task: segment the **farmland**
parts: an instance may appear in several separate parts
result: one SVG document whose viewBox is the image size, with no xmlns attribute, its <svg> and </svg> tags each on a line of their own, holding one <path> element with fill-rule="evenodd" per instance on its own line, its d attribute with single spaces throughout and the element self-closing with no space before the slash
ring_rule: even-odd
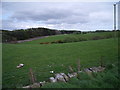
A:
<svg viewBox="0 0 120 90">
<path fill-rule="evenodd" d="M 3 60 L 3 88 L 12 88 L 25 86 L 30 84 L 29 79 L 29 68 L 32 68 L 34 72 L 38 82 L 46 80 L 47 81 L 50 76 L 54 76 L 50 73 L 51 70 L 55 71 L 55 73 L 63 72 L 65 73 L 69 72 L 68 67 L 68 66 L 72 66 L 75 71 L 76 71 L 77 63 L 78 60 L 80 60 L 81 66 L 81 68 L 85 68 L 99 65 L 99 61 L 102 56 L 103 58 L 104 64 L 112 64 L 117 63 L 118 59 L 118 42 L 117 38 L 110 38 L 95 40 L 89 39 L 92 38 L 94 36 L 105 36 L 109 33 L 103 32 L 105 33 L 95 33 L 81 34 L 74 34 L 60 35 L 52 36 L 45 38 L 23 43 L 17 44 L 3 44 L 3 52 L 2 50 Z M 38 43 L 43 42 L 51 42 L 57 40 L 63 40 L 69 37 L 73 37 L 77 38 L 80 37 L 88 39 L 86 41 L 78 42 L 72 42 L 60 44 L 54 44 L 42 45 Z M 16 66 L 20 63 L 24 63 L 26 65 L 22 68 L 18 69 L 16 69 Z M 110 31 L 109 34 L 113 35 L 112 31 L 111 33 Z M 71 87 L 71 85 L 68 86 Z"/>
<path fill-rule="evenodd" d="M 100 33 L 94 33 L 80 34 L 68 34 L 60 35 L 56 35 L 48 37 L 41 39 L 36 40 L 28 42 L 24 42 L 24 44 L 38 44 L 42 42 L 50 42 L 58 40 L 64 40 L 68 39 L 68 43 L 69 41 L 71 42 L 75 42 L 74 41 L 70 41 L 72 39 L 81 39 L 82 37 L 83 41 L 92 40 L 92 38 L 97 36 L 103 38 L 109 38 L 114 37 L 114 32 L 102 32 Z M 22 44 L 23 44 L 23 43 L 22 42 Z"/>
</svg>

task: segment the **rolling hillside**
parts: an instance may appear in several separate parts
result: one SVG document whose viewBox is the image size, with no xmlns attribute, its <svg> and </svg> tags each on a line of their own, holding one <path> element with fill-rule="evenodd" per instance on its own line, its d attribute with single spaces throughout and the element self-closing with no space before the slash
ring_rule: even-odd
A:
<svg viewBox="0 0 120 90">
<path fill-rule="evenodd" d="M 41 81 L 48 80 L 49 77 L 53 75 L 49 73 L 52 69 L 56 73 L 62 72 L 67 73 L 68 71 L 68 66 L 72 66 L 74 70 L 76 70 L 77 62 L 80 58 L 81 66 L 83 68 L 85 68 L 93 66 L 97 66 L 99 65 L 99 61 L 101 56 L 103 57 L 104 64 L 109 64 L 116 63 L 118 60 L 118 46 L 117 39 L 112 38 L 108 39 L 92 40 L 90 40 L 82 42 L 75 42 L 59 44 L 54 44 L 42 45 L 38 43 L 43 42 L 52 41 L 56 40 L 63 39 L 66 37 L 75 36 L 75 35 L 70 34 L 72 35 L 65 35 L 51 36 L 46 38 L 18 44 L 3 44 L 3 53 L 2 51 L 3 57 L 3 87 L 5 88 L 21 87 L 30 84 L 29 79 L 29 68 L 32 68 L 36 76 L 37 80 L 37 81 Z M 24 63 L 25 65 L 24 67 L 20 69 L 16 69 L 16 66 L 20 63 Z M 86 36 L 87 38 L 93 36 L 92 34 L 86 34 Z M 76 36 L 77 38 L 78 36 L 78 35 Z"/>
</svg>

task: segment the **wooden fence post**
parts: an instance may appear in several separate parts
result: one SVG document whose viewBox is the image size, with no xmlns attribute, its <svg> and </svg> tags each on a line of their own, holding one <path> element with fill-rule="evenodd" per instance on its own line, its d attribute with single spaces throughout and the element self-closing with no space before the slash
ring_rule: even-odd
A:
<svg viewBox="0 0 120 90">
<path fill-rule="evenodd" d="M 78 72 L 81 71 L 80 62 L 80 60 L 78 60 L 78 65 L 77 69 L 78 67 Z"/>
<path fill-rule="evenodd" d="M 104 67 L 103 56 L 101 56 L 100 59 L 100 66 L 103 67 Z"/>
<path fill-rule="evenodd" d="M 30 70 L 29 75 L 30 75 L 30 79 L 31 83 L 35 83 L 36 81 L 34 74 L 32 70 L 32 68 L 28 69 Z"/>
<path fill-rule="evenodd" d="M 70 66 L 69 65 L 69 69 L 72 74 L 74 72 L 72 67 Z"/>
</svg>

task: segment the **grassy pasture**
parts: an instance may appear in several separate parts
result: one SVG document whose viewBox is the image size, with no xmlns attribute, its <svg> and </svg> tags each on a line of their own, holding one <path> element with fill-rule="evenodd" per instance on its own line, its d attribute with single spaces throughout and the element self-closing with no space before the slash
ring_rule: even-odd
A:
<svg viewBox="0 0 120 90">
<path fill-rule="evenodd" d="M 15 87 L 19 87 L 30 84 L 29 79 L 29 68 L 32 68 L 35 73 L 37 80 L 37 81 L 41 81 L 48 80 L 49 76 L 54 76 L 48 72 L 52 70 L 56 72 L 54 73 L 61 72 L 67 73 L 68 71 L 68 66 L 70 65 L 76 70 L 77 65 L 77 61 L 80 59 L 81 64 L 82 68 L 90 67 L 94 66 L 98 66 L 99 64 L 100 57 L 103 56 L 103 61 L 104 59 L 105 64 L 112 63 L 110 64 L 117 62 L 118 60 L 118 45 L 116 40 L 112 38 L 110 39 L 93 40 L 89 41 L 80 42 L 68 43 L 61 44 L 57 44 L 41 45 L 37 43 L 42 42 L 43 42 L 61 39 L 66 37 L 69 35 L 61 35 L 57 36 L 53 36 L 46 38 L 29 42 L 25 42 L 20 44 L 3 44 L 3 53 L 2 51 L 3 58 L 2 64 L 3 62 L 3 86 L 4 88 Z M 16 69 L 16 66 L 20 63 L 24 63 L 25 65 L 24 67 L 20 69 Z M 88 35 L 90 37 L 91 35 L 89 34 L 85 34 Z"/>
<path fill-rule="evenodd" d="M 24 44 L 22 43 L 27 44 L 38 44 L 42 42 L 50 42 L 58 40 L 62 40 L 74 38 L 74 39 L 81 38 L 88 40 L 91 40 L 93 37 L 98 36 L 102 37 L 111 36 L 113 37 L 114 36 L 114 32 L 103 32 L 99 33 L 94 33 L 80 34 L 70 34 L 60 35 L 56 35 L 44 38 L 32 41 L 26 42 L 21 43 Z"/>
</svg>

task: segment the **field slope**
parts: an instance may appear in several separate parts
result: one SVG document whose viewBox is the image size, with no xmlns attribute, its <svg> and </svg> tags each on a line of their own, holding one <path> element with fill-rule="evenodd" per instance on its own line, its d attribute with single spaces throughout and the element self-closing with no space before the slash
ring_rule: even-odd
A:
<svg viewBox="0 0 120 90">
<path fill-rule="evenodd" d="M 112 63 L 110 64 L 117 62 L 118 60 L 118 47 L 117 40 L 116 40 L 112 38 L 110 39 L 92 40 L 90 41 L 78 42 L 59 44 L 54 44 L 44 45 L 36 44 L 41 41 L 39 40 L 28 42 L 27 42 L 19 44 L 3 44 L 3 53 L 2 51 L 3 57 L 3 88 L 7 88 L 12 87 L 10 88 L 17 87 L 21 87 L 30 84 L 29 79 L 29 68 L 32 68 L 36 76 L 38 82 L 39 81 L 48 80 L 49 76 L 53 76 L 48 72 L 52 70 L 56 72 L 54 73 L 61 72 L 67 73 L 68 71 L 68 66 L 70 66 L 70 65 L 76 70 L 77 61 L 80 59 L 81 64 L 82 68 L 84 68 L 94 66 L 98 66 L 99 64 L 100 57 L 102 56 L 105 64 Z M 25 65 L 24 67 L 20 69 L 16 69 L 16 66 L 20 63 L 24 63 Z"/>
</svg>

